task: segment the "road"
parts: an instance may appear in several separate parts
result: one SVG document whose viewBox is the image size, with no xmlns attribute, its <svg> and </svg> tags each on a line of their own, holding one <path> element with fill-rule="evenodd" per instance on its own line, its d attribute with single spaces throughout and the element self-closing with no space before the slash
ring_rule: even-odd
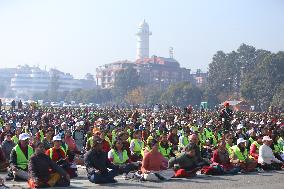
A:
<svg viewBox="0 0 284 189">
<path fill-rule="evenodd" d="M 79 177 L 71 180 L 71 186 L 68 188 L 94 188 L 98 189 L 113 188 L 119 189 L 142 188 L 150 188 L 154 189 L 158 188 L 169 189 L 186 189 L 190 188 L 199 189 L 213 189 L 211 188 L 222 189 L 246 188 L 255 189 L 280 189 L 284 187 L 284 171 L 275 171 L 260 173 L 241 174 L 230 176 L 232 175 L 222 176 L 215 176 L 199 175 L 194 178 L 188 179 L 173 179 L 169 181 L 155 183 L 153 182 L 142 182 L 131 180 L 125 180 L 120 177 L 117 177 L 118 183 L 114 184 L 104 185 L 97 185 L 89 182 L 86 177 L 86 173 L 83 167 L 79 167 Z M 27 188 L 26 182 L 21 182 L 7 181 L 6 185 L 12 188 Z M 0 175 L 2 178 L 6 176 L 3 172 Z"/>
</svg>

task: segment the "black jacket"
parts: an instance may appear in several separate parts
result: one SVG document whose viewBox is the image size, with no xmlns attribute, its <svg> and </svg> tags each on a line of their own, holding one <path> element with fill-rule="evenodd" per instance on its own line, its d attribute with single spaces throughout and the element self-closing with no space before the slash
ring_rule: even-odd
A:
<svg viewBox="0 0 284 189">
<path fill-rule="evenodd" d="M 67 173 L 59 166 L 53 161 L 50 158 L 50 157 L 44 154 L 35 154 L 30 158 L 28 167 L 29 175 L 32 178 L 37 181 L 39 180 L 42 181 L 47 181 L 49 178 L 50 173 L 49 169 L 58 173 L 62 176 L 66 176 Z"/>
<path fill-rule="evenodd" d="M 88 175 L 89 176 L 90 176 L 95 172 L 105 173 L 109 171 L 108 170 L 107 168 L 114 169 L 118 169 L 118 166 L 115 165 L 110 162 L 107 156 L 107 153 L 106 153 L 102 151 L 96 151 L 92 149 L 85 154 L 84 160 Z"/>
</svg>

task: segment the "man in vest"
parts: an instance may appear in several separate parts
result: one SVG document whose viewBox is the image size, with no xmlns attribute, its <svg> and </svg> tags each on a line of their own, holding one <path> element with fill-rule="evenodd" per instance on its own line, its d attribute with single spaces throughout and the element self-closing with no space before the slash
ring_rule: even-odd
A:
<svg viewBox="0 0 284 189">
<path fill-rule="evenodd" d="M 167 135 L 166 133 L 162 133 L 160 137 L 159 149 L 158 149 L 159 151 L 165 158 L 170 159 L 171 156 L 174 156 L 173 152 L 171 148 L 168 140 L 167 139 Z"/>
<path fill-rule="evenodd" d="M 246 147 L 246 140 L 242 139 L 244 138 L 239 138 L 237 141 L 237 145 L 233 146 L 232 149 L 232 163 L 233 163 L 239 166 L 242 170 L 242 172 L 250 172 L 254 171 L 257 165 L 257 162 L 249 157 L 249 155 L 248 151 Z"/>
<path fill-rule="evenodd" d="M 185 129 L 185 130 L 184 134 L 179 137 L 179 146 L 178 144 L 179 151 L 181 151 L 189 144 L 189 140 L 188 138 L 190 134 L 190 130 L 189 129 Z"/>
<path fill-rule="evenodd" d="M 131 154 L 132 158 L 131 156 L 132 161 L 140 161 L 142 160 L 142 156 L 141 151 L 144 147 L 144 143 L 141 138 L 141 132 L 140 130 L 136 130 L 133 135 L 133 138 L 130 143 L 130 150 Z"/>
<path fill-rule="evenodd" d="M 28 180 L 28 171 L 27 173 L 28 167 L 28 162 L 30 158 L 33 154 L 33 149 L 32 147 L 28 145 L 30 136 L 26 133 L 23 133 L 19 135 L 19 144 L 16 145 L 13 149 L 11 153 L 10 160 L 10 165 L 12 173 L 8 174 L 8 179 L 15 178 L 13 179 Z"/>
</svg>

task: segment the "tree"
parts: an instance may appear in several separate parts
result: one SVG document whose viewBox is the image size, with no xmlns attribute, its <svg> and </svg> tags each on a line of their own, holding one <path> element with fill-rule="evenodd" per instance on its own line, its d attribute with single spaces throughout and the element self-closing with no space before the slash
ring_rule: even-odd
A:
<svg viewBox="0 0 284 189">
<path fill-rule="evenodd" d="M 284 52 L 280 52 L 276 54 L 267 54 L 263 58 L 261 62 L 257 64 L 254 70 L 247 74 L 244 80 L 243 84 L 241 88 L 242 95 L 248 100 L 254 103 L 262 110 L 267 109 L 270 104 L 277 90 L 284 81 L 284 74 L 282 70 L 284 70 Z"/>
<path fill-rule="evenodd" d="M 174 105 L 178 106 L 185 107 L 189 104 L 194 105 L 199 105 L 201 101 L 202 94 L 201 90 L 197 87 L 192 85 L 188 82 L 183 82 L 175 85 L 171 85 L 166 92 L 162 95 L 161 100 L 162 102 L 167 104 Z"/>
<path fill-rule="evenodd" d="M 282 107 L 280 108 L 284 109 L 284 83 L 282 83 L 277 89 L 272 99 L 271 105 L 277 107 Z"/>
<path fill-rule="evenodd" d="M 122 70 L 117 74 L 114 84 L 113 92 L 114 94 L 120 102 L 122 101 L 124 96 L 129 92 L 134 89 L 140 86 L 142 86 L 142 81 L 141 83 L 140 77 L 137 72 L 133 67 L 129 67 L 128 69 Z"/>
<path fill-rule="evenodd" d="M 125 101 L 128 103 L 132 105 L 143 104 L 145 100 L 144 94 L 143 93 L 143 89 L 140 87 L 137 88 L 132 90 L 133 91 L 128 92 L 128 93 L 125 97 Z"/>
</svg>

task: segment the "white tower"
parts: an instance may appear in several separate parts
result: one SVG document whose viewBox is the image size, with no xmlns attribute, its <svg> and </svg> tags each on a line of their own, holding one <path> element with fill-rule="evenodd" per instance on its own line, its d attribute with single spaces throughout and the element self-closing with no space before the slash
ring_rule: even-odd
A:
<svg viewBox="0 0 284 189">
<path fill-rule="evenodd" d="M 149 57 L 149 36 L 153 34 L 149 31 L 149 25 L 144 21 L 139 24 L 138 31 L 136 34 L 137 36 L 137 50 L 136 59 L 150 58 Z"/>
</svg>

